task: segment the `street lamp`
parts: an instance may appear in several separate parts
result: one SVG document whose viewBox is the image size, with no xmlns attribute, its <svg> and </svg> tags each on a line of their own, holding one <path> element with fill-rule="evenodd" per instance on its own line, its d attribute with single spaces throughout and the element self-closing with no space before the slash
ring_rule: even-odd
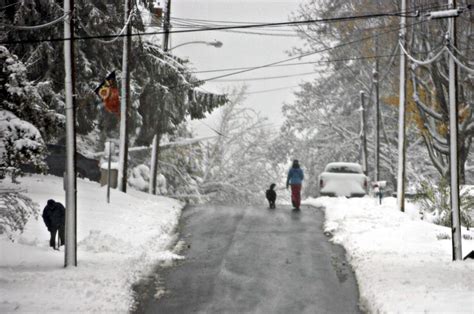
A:
<svg viewBox="0 0 474 314">
<path fill-rule="evenodd" d="M 182 46 L 192 44 L 203 44 L 216 47 L 217 48 L 219 48 L 223 46 L 223 44 L 221 41 L 215 40 L 211 42 L 203 41 L 193 41 L 180 44 L 169 49 L 167 50 L 170 51 Z"/>
</svg>

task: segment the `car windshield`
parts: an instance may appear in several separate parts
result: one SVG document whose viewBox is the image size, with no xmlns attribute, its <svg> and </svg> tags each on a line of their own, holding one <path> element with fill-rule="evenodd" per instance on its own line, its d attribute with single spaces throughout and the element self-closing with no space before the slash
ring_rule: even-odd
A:
<svg viewBox="0 0 474 314">
<path fill-rule="evenodd" d="M 362 173 L 361 169 L 360 168 L 356 166 L 344 165 L 332 165 L 327 167 L 326 172 L 335 173 Z"/>
</svg>

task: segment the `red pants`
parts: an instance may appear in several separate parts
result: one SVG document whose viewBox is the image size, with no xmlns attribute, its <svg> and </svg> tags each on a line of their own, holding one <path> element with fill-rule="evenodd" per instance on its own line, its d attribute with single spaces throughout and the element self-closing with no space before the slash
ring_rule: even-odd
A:
<svg viewBox="0 0 474 314">
<path fill-rule="evenodd" d="M 291 195 L 292 203 L 295 208 L 300 208 L 301 198 L 300 194 L 302 185 L 300 184 L 292 184 L 291 187 Z"/>
</svg>

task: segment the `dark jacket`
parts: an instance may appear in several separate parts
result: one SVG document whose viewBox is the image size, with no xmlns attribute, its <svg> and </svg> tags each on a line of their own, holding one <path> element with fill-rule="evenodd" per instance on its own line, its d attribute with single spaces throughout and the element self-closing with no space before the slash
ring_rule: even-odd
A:
<svg viewBox="0 0 474 314">
<path fill-rule="evenodd" d="M 64 226 L 65 222 L 65 210 L 64 206 L 60 203 L 53 200 L 48 200 L 47 204 L 43 211 L 42 217 L 48 229 L 48 230 L 59 229 L 60 226 Z"/>
</svg>

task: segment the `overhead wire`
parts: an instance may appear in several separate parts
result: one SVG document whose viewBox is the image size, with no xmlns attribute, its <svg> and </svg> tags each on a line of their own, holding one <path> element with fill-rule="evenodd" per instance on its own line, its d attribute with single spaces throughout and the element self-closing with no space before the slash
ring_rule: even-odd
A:
<svg viewBox="0 0 474 314">
<path fill-rule="evenodd" d="M 305 53 L 279 61 L 273 62 L 259 66 L 251 68 L 230 73 L 207 78 L 201 81 L 206 82 L 226 77 L 243 73 L 259 69 L 265 68 L 297 59 L 317 54 L 338 48 L 367 40 L 381 36 L 395 31 L 399 31 L 402 27 L 397 27 L 393 29 L 385 32 L 382 32 L 374 35 L 368 36 L 347 42 L 341 43 L 336 45 L 323 48 L 318 50 Z M 425 22 L 426 21 L 419 21 L 414 23 L 405 25 L 405 28 Z"/>
<path fill-rule="evenodd" d="M 325 23 L 340 21 L 346 21 L 362 19 L 366 19 L 384 17 L 402 16 L 411 17 L 417 17 L 417 15 L 410 15 L 408 11 L 404 13 L 385 13 L 358 15 L 342 17 L 316 19 L 312 20 L 297 21 L 279 22 L 275 23 L 253 24 L 233 26 L 211 27 L 194 29 L 178 30 L 170 30 L 169 34 L 183 33 L 187 33 L 233 29 L 247 29 L 265 26 L 274 26 L 299 25 L 313 23 Z M 73 38 L 66 38 L 62 37 L 54 38 L 32 39 L 24 40 L 11 40 L 1 41 L 0 44 L 19 44 L 34 43 L 49 42 L 71 40 L 86 40 L 100 38 L 102 39 L 107 38 L 114 38 L 118 36 L 122 37 L 125 36 L 145 36 L 163 34 L 165 31 L 156 31 L 152 32 L 140 32 L 128 34 L 122 34 L 120 35 L 114 34 L 91 36 L 77 36 Z"/>
<path fill-rule="evenodd" d="M 3 10 L 8 8 L 12 6 L 14 6 L 20 4 L 21 4 L 22 1 L 18 1 L 18 2 L 6 5 L 7 6 L 0 7 L 0 10 Z"/>
<path fill-rule="evenodd" d="M 132 16 L 135 14 L 135 11 L 132 11 L 135 9 L 136 3 L 134 3 L 132 9 L 131 7 L 130 13 L 123 27 L 120 31 L 118 35 L 110 40 L 105 40 L 98 38 L 94 38 L 92 39 L 105 44 L 109 44 L 114 42 L 122 38 L 121 34 L 122 35 L 130 23 L 131 21 Z M 81 23 L 80 24 L 81 26 L 83 31 L 88 35 L 92 37 L 93 37 L 87 30 L 85 26 Z"/>
<path fill-rule="evenodd" d="M 336 59 L 323 60 L 304 62 L 299 62 L 284 64 L 279 64 L 272 66 L 268 67 L 280 67 L 293 66 L 304 65 L 319 64 L 332 63 L 352 61 L 371 59 L 390 58 L 394 56 L 400 56 L 401 54 L 388 54 L 384 55 L 379 55 L 359 57 L 355 57 Z M 196 74 L 204 73 L 221 72 L 225 72 L 238 70 L 251 69 L 255 67 L 242 67 L 228 68 L 208 70 L 191 71 L 191 73 Z"/>
<path fill-rule="evenodd" d="M 451 50 L 446 48 L 447 53 L 452 57 L 454 61 L 458 66 L 471 73 L 474 73 L 474 68 L 471 68 L 466 65 L 460 60 L 456 57 L 456 56 Z M 452 47 L 454 47 L 453 45 Z"/>
<path fill-rule="evenodd" d="M 270 89 L 258 90 L 247 92 L 242 93 L 245 95 L 254 94 L 256 94 L 265 93 L 277 91 L 289 89 L 297 87 L 300 87 L 300 85 L 294 85 L 290 86 L 282 87 Z M 230 95 L 234 95 L 236 94 L 232 94 Z"/>
<path fill-rule="evenodd" d="M 268 80 L 286 78 L 302 76 L 308 75 L 312 75 L 317 74 L 322 72 L 317 72 L 313 71 L 311 72 L 307 72 L 294 74 L 275 76 L 262 77 L 250 78 L 235 79 L 221 80 L 216 80 L 216 82 L 228 82 L 247 81 L 253 81 Z"/>
<path fill-rule="evenodd" d="M 238 24 L 252 24 L 256 21 L 243 21 L 221 20 L 213 20 L 205 19 L 187 18 L 179 17 L 173 16 L 175 17 L 171 17 L 171 20 L 187 21 L 196 23 L 200 22 L 207 23 L 217 23 Z M 394 14 L 405 14 L 410 13 L 423 12 L 429 10 L 447 7 L 450 6 L 447 4 L 424 6 L 414 7 L 411 9 L 405 10 L 405 12 L 398 11 L 388 12 Z M 379 14 L 379 12 L 372 12 L 366 14 Z M 262 24 L 269 23 L 267 22 L 259 22 Z"/>
<path fill-rule="evenodd" d="M 258 31 L 251 31 L 231 30 L 221 30 L 221 32 L 232 33 L 253 35 L 264 36 L 286 37 L 299 37 L 299 36 L 296 32 L 296 30 L 291 32 L 294 32 L 292 33 L 284 33 L 282 32 L 276 33 L 277 29 L 263 29 Z M 188 27 L 184 26 L 181 27 L 188 29 Z"/>
<path fill-rule="evenodd" d="M 399 26 L 395 27 L 389 31 L 378 33 L 373 35 L 360 38 L 352 41 L 346 42 L 333 46 L 327 47 L 323 49 L 302 54 L 289 58 L 255 67 L 247 68 L 243 70 L 230 73 L 209 78 L 194 81 L 189 83 L 196 86 L 197 86 L 206 82 L 214 80 L 221 78 L 239 74 L 255 70 L 269 67 L 284 63 L 289 61 L 302 58 L 308 56 L 338 48 L 367 40 L 381 36 L 394 31 L 398 31 L 403 28 Z M 426 22 L 426 20 L 422 20 L 411 24 L 404 25 L 404 28 L 406 28 Z M 180 84 L 176 84 L 178 85 L 168 87 L 168 89 L 172 89 L 177 88 L 184 85 Z"/>
<path fill-rule="evenodd" d="M 11 29 L 20 30 L 34 30 L 49 27 L 64 20 L 70 13 L 65 13 L 64 15 L 52 21 L 43 24 L 30 26 L 28 25 L 18 25 L 0 24 L 0 27 L 11 28 Z"/>
<path fill-rule="evenodd" d="M 298 37 L 297 30 L 295 29 L 283 29 L 280 27 L 276 28 L 261 27 L 263 28 L 258 28 L 258 33 L 257 31 L 251 32 L 253 31 L 224 30 L 224 32 L 237 33 L 241 33 L 255 35 L 275 36 L 284 37 Z M 201 24 L 197 24 L 193 22 L 179 21 L 176 22 L 172 21 L 172 27 L 185 28 L 187 29 L 191 27 L 218 27 L 223 25 L 209 23 Z"/>
</svg>

